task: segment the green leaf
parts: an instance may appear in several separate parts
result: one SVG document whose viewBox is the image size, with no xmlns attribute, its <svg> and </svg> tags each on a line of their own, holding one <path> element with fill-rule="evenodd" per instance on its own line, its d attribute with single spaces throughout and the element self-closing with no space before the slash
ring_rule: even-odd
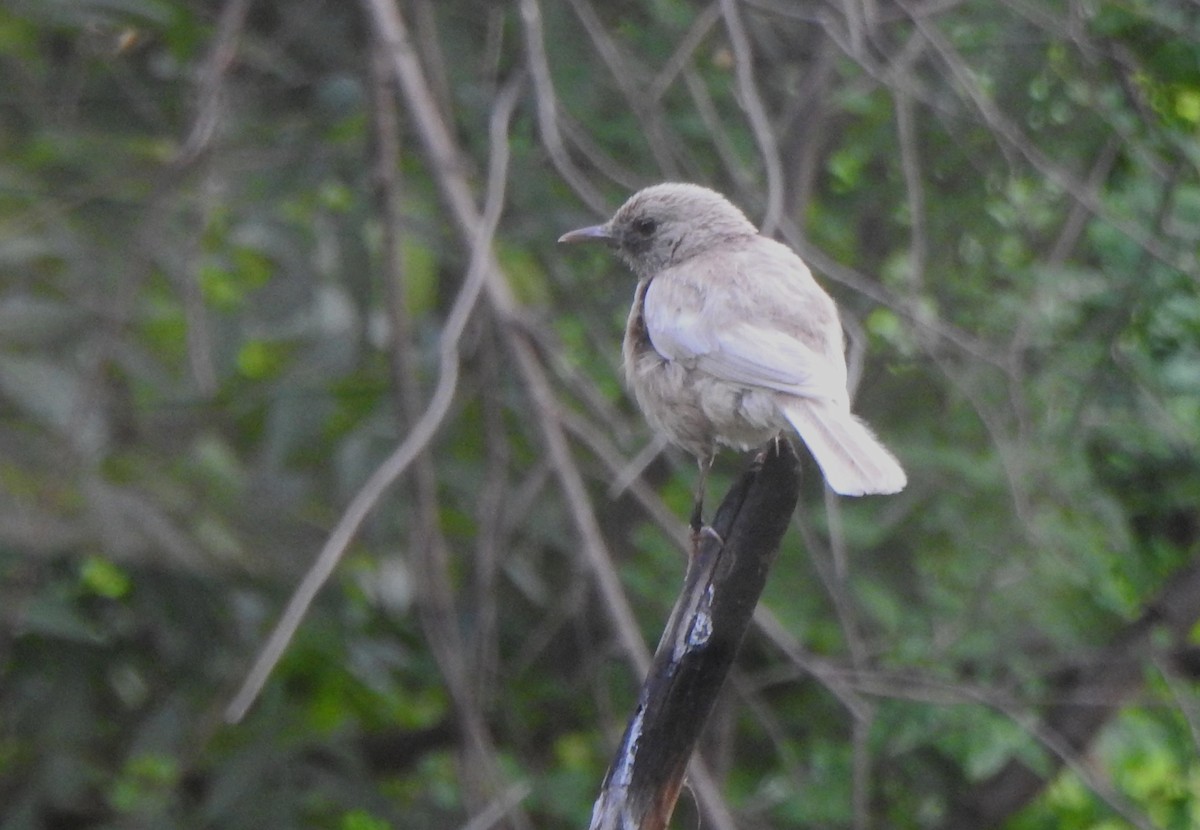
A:
<svg viewBox="0 0 1200 830">
<path fill-rule="evenodd" d="M 107 559 L 93 555 L 84 560 L 80 569 L 80 580 L 86 591 L 108 599 L 121 599 L 128 594 L 132 586 L 132 581 L 125 571 Z"/>
</svg>

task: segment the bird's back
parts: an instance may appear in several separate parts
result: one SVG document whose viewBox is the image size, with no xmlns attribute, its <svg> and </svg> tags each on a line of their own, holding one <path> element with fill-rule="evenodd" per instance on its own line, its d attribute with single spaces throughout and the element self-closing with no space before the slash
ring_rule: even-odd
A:
<svg viewBox="0 0 1200 830">
<path fill-rule="evenodd" d="M 695 363 L 701 358 L 722 363 L 714 371 L 732 373 L 728 380 L 844 400 L 846 379 L 842 329 L 835 304 L 814 279 L 804 262 L 786 246 L 758 234 L 705 252 L 658 273 L 643 289 L 643 325 L 654 348 L 666 359 Z"/>
</svg>

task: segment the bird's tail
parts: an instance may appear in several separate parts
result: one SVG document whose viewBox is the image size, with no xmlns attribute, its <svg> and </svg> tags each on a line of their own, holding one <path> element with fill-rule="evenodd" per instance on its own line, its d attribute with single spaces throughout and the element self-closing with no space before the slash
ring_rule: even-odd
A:
<svg viewBox="0 0 1200 830">
<path fill-rule="evenodd" d="M 807 398 L 794 398 L 783 406 L 784 415 L 796 430 L 819 465 L 829 486 L 837 493 L 850 496 L 896 493 L 903 489 L 907 481 L 905 473 L 895 457 L 875 437 L 865 424 L 855 417 L 848 408 L 830 400 Z"/>
</svg>

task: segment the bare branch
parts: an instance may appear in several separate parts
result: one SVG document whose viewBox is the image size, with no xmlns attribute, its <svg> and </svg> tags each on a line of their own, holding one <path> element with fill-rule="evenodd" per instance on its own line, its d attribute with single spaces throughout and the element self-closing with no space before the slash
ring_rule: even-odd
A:
<svg viewBox="0 0 1200 830">
<path fill-rule="evenodd" d="M 649 96 L 643 81 L 635 78 L 630 70 L 632 63 L 630 56 L 622 53 L 607 31 L 592 5 L 586 0 L 568 0 L 633 113 L 641 125 L 644 138 L 659 170 L 668 178 L 679 179 L 680 172 L 676 154 L 678 144 L 670 139 L 669 130 L 663 119 L 661 110 L 652 105 L 657 101 Z"/>
<path fill-rule="evenodd" d="M 662 830 L 670 820 L 683 780 L 684 771 L 733 662 L 760 595 L 798 497 L 799 477 L 796 458 L 788 442 L 774 442 L 725 496 L 712 524 L 697 535 L 685 580 L 654 657 L 654 661 L 592 813 L 592 830 Z"/>
<path fill-rule="evenodd" d="M 845 673 L 830 660 L 808 653 L 794 633 L 784 626 L 770 609 L 761 605 L 755 609 L 754 618 L 758 630 L 800 671 L 816 679 L 856 718 L 864 718 L 869 714 L 868 704 L 862 700 L 845 678 Z"/>
<path fill-rule="evenodd" d="M 697 15 L 680 41 L 669 59 L 656 76 L 650 85 L 648 94 L 649 104 L 658 102 L 692 60 L 696 50 L 707 36 L 720 17 L 721 12 L 718 3 L 712 2 Z"/>
<path fill-rule="evenodd" d="M 250 0 L 228 0 L 220 12 L 214 38 L 201 73 L 199 86 L 200 96 L 194 120 L 177 157 L 172 163 L 176 166 L 185 166 L 208 150 L 211 145 L 220 118 L 224 75 L 236 55 L 237 39 L 243 27 Z"/>
<path fill-rule="evenodd" d="M 764 166 L 767 190 L 765 211 L 760 226 L 763 234 L 772 235 L 779 226 L 783 215 L 784 197 L 783 170 L 774 133 L 754 77 L 753 58 L 749 38 L 745 30 L 737 0 L 720 0 L 721 9 L 735 58 L 735 69 L 740 103 L 747 115 L 752 132 L 758 145 Z"/>
<path fill-rule="evenodd" d="M 482 811 L 476 814 L 472 819 L 462 826 L 461 830 L 490 830 L 495 827 L 508 815 L 512 813 L 517 807 L 532 791 L 531 785 L 526 782 L 517 782 L 500 794 Z"/>
<path fill-rule="evenodd" d="M 1054 766 L 1066 765 L 1119 815 L 1141 829 L 1154 826 L 1093 772 L 1081 754 L 1113 714 L 1144 684 L 1143 662 L 1156 637 L 1165 635 L 1176 642 L 1184 641 L 1200 617 L 1200 557 L 1173 574 L 1156 598 L 1148 603 L 1140 617 L 1125 627 L 1099 655 L 1051 680 L 1055 697 L 1038 720 L 993 698 L 984 701 L 1015 720 L 1048 749 Z M 964 793 L 944 825 L 948 828 L 969 827 L 987 828 L 996 827 L 1036 796 L 1050 780 L 1014 755 L 996 772 Z"/>
<path fill-rule="evenodd" d="M 926 210 L 924 188 L 912 97 L 901 91 L 895 93 L 895 110 L 901 157 L 901 163 L 908 200 L 908 209 L 910 229 L 909 274 L 911 288 L 916 296 L 920 296 L 924 289 L 926 264 L 928 255 L 928 244 L 925 214 Z"/>
<path fill-rule="evenodd" d="M 581 416 L 572 412 L 562 412 L 562 419 L 565 427 L 588 447 L 605 466 L 613 478 L 609 491 L 610 498 L 615 498 L 628 491 L 666 537 L 683 553 L 690 551 L 690 537 L 678 516 L 670 512 L 659 497 L 638 477 L 644 464 L 638 463 L 648 453 L 644 450 L 634 461 L 624 462 L 618 452 L 609 443 L 601 430 L 596 429 Z M 654 450 L 655 456 L 661 452 L 665 445 L 660 439 L 648 444 L 646 450 Z M 613 491 L 619 484 L 620 490 Z"/>
<path fill-rule="evenodd" d="M 630 662 L 642 672 L 649 662 L 649 656 L 606 549 L 578 471 L 571 458 L 558 418 L 553 392 L 531 344 L 519 334 L 520 326 L 508 326 L 509 342 L 516 355 L 518 366 L 535 404 L 554 468 L 564 487 L 566 498 L 612 621 Z M 385 0 L 367 0 L 381 32 L 392 47 L 396 72 L 426 149 L 435 162 L 434 173 L 462 234 L 472 240 L 480 239 L 486 229 L 470 198 L 470 189 L 457 164 L 451 163 L 458 147 L 435 109 L 430 105 L 420 65 L 415 61 L 404 24 L 397 9 Z M 502 321 L 511 322 L 517 318 L 517 304 L 492 252 L 473 247 L 479 258 L 478 274 L 473 266 L 471 274 L 485 284 L 489 299 Z"/>
<path fill-rule="evenodd" d="M 598 585 L 604 606 L 609 614 L 627 659 L 639 676 L 649 670 L 650 654 L 637 625 L 596 519 L 581 474 L 572 457 L 563 431 L 556 398 L 529 342 L 522 337 L 513 336 L 510 342 L 533 402 L 551 463 L 563 488 L 563 495 L 577 530 L 581 537 L 582 548 Z"/>
<path fill-rule="evenodd" d="M 704 124 L 708 135 L 727 173 L 739 191 L 744 194 L 751 193 L 755 185 L 754 177 L 740 158 L 733 141 L 723 123 L 707 87 L 693 68 L 688 67 L 683 70 L 684 81 L 696 111 Z"/>
<path fill-rule="evenodd" d="M 585 204 L 597 214 L 607 213 L 606 202 L 602 195 L 576 167 L 566 151 L 559 128 L 559 107 L 545 50 L 541 11 L 537 0 L 520 0 L 520 9 L 524 32 L 528 67 L 532 78 L 536 113 L 543 144 L 558 172 Z"/>
<path fill-rule="evenodd" d="M 554 395 L 542 366 L 537 361 L 536 352 L 519 325 L 507 325 L 506 330 L 520 373 L 533 401 L 553 467 L 564 490 L 564 494 L 605 609 L 629 662 L 643 675 L 649 664 L 649 653 L 643 641 L 596 522 L 579 470 L 573 462 L 558 416 Z M 397 9 L 385 0 L 365 0 L 383 37 L 394 56 L 394 70 L 430 161 L 433 173 L 462 235 L 474 241 L 480 233 L 481 219 L 473 205 L 468 184 L 456 160 L 458 147 L 441 117 L 431 103 L 420 66 L 413 53 L 406 26 Z M 483 277 L 489 300 L 503 323 L 514 323 L 519 317 L 516 301 L 492 252 L 487 251 Z M 710 818 L 728 814 L 715 787 L 701 775 L 696 782 L 697 790 Z M 473 245 L 473 253 L 483 253 Z"/>
<path fill-rule="evenodd" d="M 458 343 L 484 286 L 490 265 L 490 244 L 502 207 L 508 157 L 507 124 L 515 106 L 519 84 L 509 84 L 497 98 L 492 127 L 492 157 L 489 173 L 489 186 L 485 210 L 471 236 L 471 260 L 465 280 L 447 318 L 440 343 L 439 380 L 428 406 L 405 440 L 375 471 L 348 506 L 316 560 L 296 590 L 242 686 L 226 710 L 226 719 L 235 722 L 242 718 L 286 648 L 316 595 L 328 580 L 363 522 L 387 490 L 425 448 L 442 425 L 454 396 L 458 377 Z"/>
<path fill-rule="evenodd" d="M 644 183 L 641 176 L 604 151 L 592 138 L 581 124 L 566 109 L 558 112 L 559 125 L 564 135 L 585 159 L 600 173 L 627 191 L 635 190 Z M 585 202 L 599 215 L 607 215 L 609 211 L 600 201 L 595 205 L 589 201 Z"/>
<path fill-rule="evenodd" d="M 990 129 L 1002 147 L 1016 152 L 1035 169 L 1095 216 L 1113 227 L 1134 242 L 1153 258 L 1173 268 L 1190 273 L 1197 263 L 1196 253 L 1178 254 L 1162 243 L 1159 237 L 1136 223 L 1115 214 L 1104 205 L 1098 192 L 1080 181 L 1070 172 L 1055 162 L 1023 134 L 1018 125 L 1005 116 L 977 82 L 966 63 L 941 32 L 921 16 L 914 14 L 913 20 L 917 28 L 941 58 L 960 88 L 965 92 L 984 122 Z M 901 6 L 907 8 L 906 0 L 898 0 Z"/>
</svg>

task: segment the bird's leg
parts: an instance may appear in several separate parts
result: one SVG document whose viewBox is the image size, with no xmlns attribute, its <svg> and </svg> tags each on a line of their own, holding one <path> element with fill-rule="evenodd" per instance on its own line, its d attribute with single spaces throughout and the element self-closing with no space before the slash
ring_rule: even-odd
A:
<svg viewBox="0 0 1200 830">
<path fill-rule="evenodd" d="M 768 444 L 776 456 L 781 455 L 781 443 L 787 440 L 782 431 L 774 436 Z M 769 449 L 765 446 L 760 452 L 756 458 L 756 464 L 761 467 L 762 463 L 764 463 Z"/>
<path fill-rule="evenodd" d="M 705 457 L 698 457 L 697 461 L 699 469 L 698 483 L 694 501 L 693 509 L 689 523 L 693 533 L 698 534 L 703 526 L 703 504 L 707 477 L 715 458 L 715 452 L 711 452 Z"/>
<path fill-rule="evenodd" d="M 780 452 L 780 442 L 784 440 L 782 432 L 777 434 L 757 451 L 752 461 L 752 470 L 757 473 L 765 463 L 768 453 L 773 450 L 777 456 Z"/>
</svg>

